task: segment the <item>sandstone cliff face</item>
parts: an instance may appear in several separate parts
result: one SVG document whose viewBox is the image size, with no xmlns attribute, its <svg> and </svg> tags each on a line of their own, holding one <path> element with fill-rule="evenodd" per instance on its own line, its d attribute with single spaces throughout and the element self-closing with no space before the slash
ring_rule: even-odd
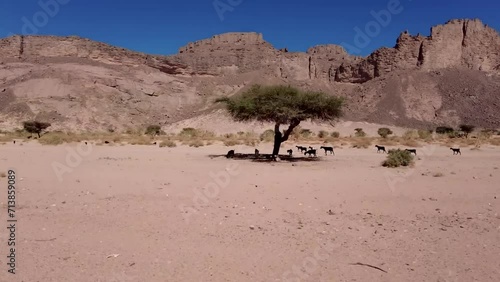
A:
<svg viewBox="0 0 500 282">
<path fill-rule="evenodd" d="M 452 20 L 443 25 L 436 26 L 431 29 L 431 35 L 427 37 L 418 35 L 413 37 L 406 32 L 400 35 L 394 48 L 382 48 L 376 51 L 359 63 L 341 66 L 337 71 L 335 80 L 339 82 L 353 82 L 362 83 L 396 70 L 404 70 L 419 69 L 426 70 L 461 67 L 474 70 L 498 72 L 500 68 L 500 36 L 498 32 L 488 27 L 478 20 Z"/>
<path fill-rule="evenodd" d="M 254 83 L 267 84 L 288 84 L 311 90 L 319 90 L 347 97 L 346 117 L 350 119 L 408 126 L 435 124 L 455 124 L 463 120 L 490 127 L 500 126 L 500 118 L 496 113 L 500 103 L 500 37 L 496 31 L 475 20 L 455 20 L 431 29 L 431 36 L 411 35 L 404 31 L 398 38 L 394 48 L 381 48 L 364 58 L 349 55 L 342 47 L 334 45 L 322 45 L 309 48 L 306 52 L 289 52 L 287 48 L 276 49 L 258 33 L 228 33 L 191 43 L 179 49 L 179 53 L 171 56 L 156 56 L 139 53 L 78 37 L 18 36 L 0 39 L 0 126 L 15 119 L 13 126 L 19 126 L 17 122 L 36 117 L 47 119 L 54 124 L 54 128 L 97 129 L 140 127 L 153 123 L 166 125 L 211 111 L 214 97 L 232 95 Z"/>
</svg>

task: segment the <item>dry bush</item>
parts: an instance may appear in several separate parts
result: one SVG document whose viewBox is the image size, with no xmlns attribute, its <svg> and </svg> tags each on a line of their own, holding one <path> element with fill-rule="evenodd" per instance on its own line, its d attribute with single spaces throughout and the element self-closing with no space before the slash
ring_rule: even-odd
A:
<svg viewBox="0 0 500 282">
<path fill-rule="evenodd" d="M 241 143 L 241 141 L 233 139 L 226 139 L 228 140 L 224 140 L 223 143 L 226 146 L 233 146 L 240 145 Z"/>
<path fill-rule="evenodd" d="M 340 133 L 336 131 L 335 131 L 331 133 L 331 137 L 335 138 L 339 138 L 340 137 Z"/>
<path fill-rule="evenodd" d="M 265 131 L 260 135 L 260 141 L 265 142 L 273 142 L 274 140 L 274 130 L 269 129 Z"/>
<path fill-rule="evenodd" d="M 489 144 L 493 145 L 494 146 L 500 146 L 500 138 L 493 138 L 489 140 Z"/>
<path fill-rule="evenodd" d="M 433 131 L 431 130 L 418 130 L 417 132 L 420 139 L 427 141 L 427 142 L 432 140 L 433 135 Z"/>
<path fill-rule="evenodd" d="M 363 137 L 367 136 L 367 135 L 362 128 L 356 128 L 355 131 L 355 136 L 358 137 Z"/>
<path fill-rule="evenodd" d="M 413 155 L 407 151 L 398 149 L 396 150 L 389 150 L 388 153 L 387 158 L 386 160 L 382 162 L 382 166 L 387 167 L 393 168 L 403 166 L 409 166 L 414 163 L 413 162 Z"/>
<path fill-rule="evenodd" d="M 443 173 L 439 172 L 435 173 L 434 172 L 433 177 L 442 177 L 445 175 Z"/>
<path fill-rule="evenodd" d="M 162 148 L 163 147 L 170 147 L 168 148 L 176 147 L 177 145 L 175 141 L 169 140 L 164 140 L 166 141 L 162 141 L 159 146 Z"/>
<path fill-rule="evenodd" d="M 81 135 L 57 131 L 55 132 L 49 132 L 44 134 L 38 139 L 37 139 L 40 144 L 45 145 L 58 145 L 66 143 L 79 142 L 83 140 L 81 136 Z"/>
<path fill-rule="evenodd" d="M 322 139 L 327 138 L 330 134 L 326 131 L 323 130 L 319 131 L 319 132 L 317 136 L 318 136 L 318 138 Z"/>
<path fill-rule="evenodd" d="M 216 139 L 216 134 L 210 131 L 203 130 L 192 128 L 183 128 L 181 132 L 176 135 L 177 139 L 184 142 L 195 140 L 193 141 L 200 140 L 212 140 Z"/>
<path fill-rule="evenodd" d="M 372 140 L 368 138 L 354 138 L 351 142 L 352 148 L 356 148 L 361 149 L 361 148 L 365 149 L 370 147 L 372 144 Z"/>
<path fill-rule="evenodd" d="M 189 147 L 197 147 L 195 148 L 201 147 L 205 145 L 203 141 L 199 140 L 191 140 L 193 141 L 189 142 Z"/>
<path fill-rule="evenodd" d="M 414 130 L 408 130 L 402 135 L 402 139 L 405 140 L 417 139 L 419 138 L 419 134 L 418 131 Z"/>
</svg>

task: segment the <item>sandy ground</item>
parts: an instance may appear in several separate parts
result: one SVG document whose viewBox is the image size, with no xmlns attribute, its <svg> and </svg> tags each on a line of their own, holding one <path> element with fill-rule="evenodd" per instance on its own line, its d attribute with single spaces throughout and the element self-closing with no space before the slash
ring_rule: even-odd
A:
<svg viewBox="0 0 500 282">
<path fill-rule="evenodd" d="M 310 281 L 500 281 L 500 169 L 500 148 L 463 149 L 463 156 L 453 156 L 448 147 L 420 147 L 415 168 L 389 169 L 379 166 L 384 157 L 373 149 L 336 149 L 336 156 L 321 156 L 318 162 L 295 162 L 265 163 L 209 157 L 210 154 L 225 154 L 229 149 L 223 146 L 162 148 L 151 146 L 92 146 L 71 157 L 79 145 L 46 146 L 30 143 L 0 145 L 0 173 L 14 167 L 17 173 L 16 218 L 16 275 L 8 274 L 6 261 L 8 229 L 0 228 L 0 281 Z M 7 226 L 7 178 L 0 178 L 1 225 Z M 253 152 L 253 148 L 235 146 L 236 152 Z M 269 144 L 260 144 L 261 153 L 272 148 Z M 286 144 L 286 149 L 296 144 Z"/>
</svg>

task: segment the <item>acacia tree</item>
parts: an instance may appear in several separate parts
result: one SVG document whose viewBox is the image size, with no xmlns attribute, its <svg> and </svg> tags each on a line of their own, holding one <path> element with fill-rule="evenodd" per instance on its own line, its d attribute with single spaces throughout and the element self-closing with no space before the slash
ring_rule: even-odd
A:
<svg viewBox="0 0 500 282">
<path fill-rule="evenodd" d="M 38 135 L 38 138 L 40 138 L 40 133 L 43 131 L 47 128 L 51 126 L 51 125 L 52 124 L 43 122 L 35 121 L 24 121 L 23 124 L 24 130 L 25 130 L 29 133 L 33 134 L 34 133 Z"/>
<path fill-rule="evenodd" d="M 272 122 L 275 124 L 274 133 L 274 142 L 273 157 L 279 154 L 280 147 L 283 142 L 287 141 L 294 128 L 298 126 L 300 122 L 305 120 L 324 121 L 331 121 L 343 115 L 341 109 L 344 102 L 342 98 L 331 96 L 321 92 L 303 91 L 290 86 L 267 86 L 255 85 L 241 94 L 231 97 L 218 98 L 215 103 L 224 103 L 229 113 L 234 120 L 244 122 L 253 120 L 263 122 Z M 279 130 L 281 125 L 288 125 L 288 127 L 283 133 Z"/>
<path fill-rule="evenodd" d="M 461 124 L 459 127 L 459 129 L 465 133 L 465 137 L 468 138 L 468 135 L 474 131 L 475 127 L 476 126 L 464 124 Z"/>
</svg>

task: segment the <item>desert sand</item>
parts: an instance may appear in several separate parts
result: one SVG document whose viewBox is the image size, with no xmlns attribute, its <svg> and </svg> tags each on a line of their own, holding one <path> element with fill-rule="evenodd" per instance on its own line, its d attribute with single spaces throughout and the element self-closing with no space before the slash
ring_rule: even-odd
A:
<svg viewBox="0 0 500 282">
<path fill-rule="evenodd" d="M 8 232 L 4 227 L 0 233 L 0 249 L 1 281 L 317 281 L 500 281 L 500 169 L 500 149 L 493 147 L 483 147 L 478 150 L 463 147 L 461 156 L 454 156 L 449 148 L 429 146 L 418 149 L 415 167 L 391 169 L 379 166 L 385 156 L 374 149 L 335 148 L 335 156 L 319 155 L 319 161 L 280 162 L 272 163 L 209 156 L 225 154 L 230 148 L 223 146 L 161 148 L 154 146 L 96 146 L 80 147 L 79 157 L 70 157 L 82 144 L 51 146 L 20 142 L 0 146 L 0 173 L 14 167 L 17 174 L 16 276 L 9 274 L 6 259 Z M 7 178 L 0 178 L 1 224 L 7 226 Z M 254 147 L 235 146 L 236 152 L 253 153 Z M 259 144 L 260 152 L 271 151 L 271 144 Z M 287 142 L 281 152 L 296 145 Z"/>
</svg>

